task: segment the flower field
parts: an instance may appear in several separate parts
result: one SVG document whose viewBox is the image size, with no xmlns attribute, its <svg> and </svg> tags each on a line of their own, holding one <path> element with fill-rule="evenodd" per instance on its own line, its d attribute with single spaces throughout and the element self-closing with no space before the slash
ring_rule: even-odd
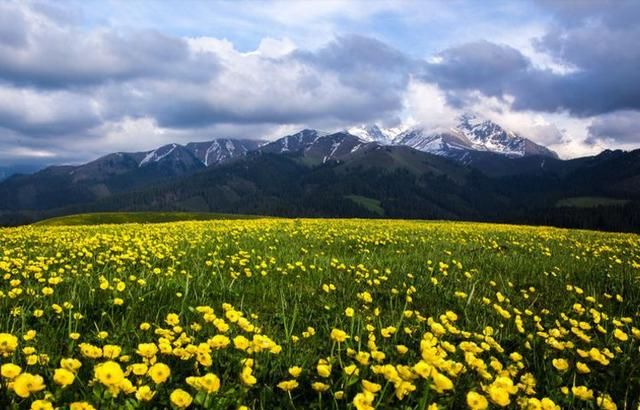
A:
<svg viewBox="0 0 640 410">
<path fill-rule="evenodd" d="M 59 227 L 34 226 L 0 230 L 0 409 L 163 409 L 167 408 L 248 409 L 449 409 L 521 408 L 526 409 L 637 409 L 640 395 L 640 236 L 486 224 L 394 221 L 257 219 L 170 223 Z"/>
</svg>

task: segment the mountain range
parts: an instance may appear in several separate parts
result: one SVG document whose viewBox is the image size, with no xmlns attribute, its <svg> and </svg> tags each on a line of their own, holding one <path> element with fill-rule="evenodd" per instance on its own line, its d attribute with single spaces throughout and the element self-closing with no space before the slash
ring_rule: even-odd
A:
<svg viewBox="0 0 640 410">
<path fill-rule="evenodd" d="M 183 145 L 169 144 L 147 152 L 113 153 L 81 165 L 52 166 L 31 174 L 13 175 L 0 183 L 0 223 L 17 224 L 55 215 L 89 211 L 124 210 L 178 210 L 231 212 L 291 216 L 341 216 L 457 219 L 535 223 L 637 231 L 640 221 L 638 202 L 640 198 L 640 152 L 606 151 L 596 156 L 563 161 L 552 151 L 491 121 L 465 114 L 456 127 L 435 133 L 419 127 L 389 129 L 374 125 L 365 125 L 331 133 L 308 129 L 271 141 L 223 138 Z"/>
<path fill-rule="evenodd" d="M 512 131 L 507 130 L 491 120 L 481 119 L 471 113 L 460 116 L 456 126 L 444 131 L 434 132 L 422 127 L 415 127 L 407 128 L 403 127 L 387 129 L 374 125 L 365 125 L 348 129 L 348 132 L 365 141 L 381 143 L 387 145 L 406 145 L 421 151 L 454 158 L 459 158 L 470 151 L 491 152 L 502 154 L 511 157 L 520 157 L 536 155 L 558 158 L 556 153 Z"/>
</svg>

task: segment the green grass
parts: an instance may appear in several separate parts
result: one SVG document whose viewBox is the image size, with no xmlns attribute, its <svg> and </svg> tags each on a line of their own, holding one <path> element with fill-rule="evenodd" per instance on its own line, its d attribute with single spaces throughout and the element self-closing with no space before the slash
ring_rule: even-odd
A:
<svg viewBox="0 0 640 410">
<path fill-rule="evenodd" d="M 0 409 L 23 409 L 49 392 L 57 407 L 66 410 L 70 401 L 86 400 L 99 409 L 169 409 L 171 391 L 181 388 L 193 397 L 193 408 L 228 409 L 243 404 L 252 409 L 351 409 L 366 380 L 381 385 L 372 402 L 379 409 L 423 410 L 433 402 L 441 409 L 466 409 L 466 392 L 475 391 L 490 399 L 489 388 L 498 375 L 507 376 L 520 388 L 509 396 L 513 410 L 519 400 L 550 398 L 562 409 L 597 409 L 595 400 L 584 401 L 562 388 L 585 385 L 596 394 L 609 394 L 620 409 L 637 409 L 640 392 L 640 239 L 638 235 L 472 223 L 331 219 L 267 219 L 192 221 L 149 225 L 41 226 L 0 229 L 0 332 L 16 336 L 17 349 L 11 352 L 1 340 L 2 363 L 16 363 L 25 371 L 44 376 L 46 389 L 24 400 L 4 386 L 0 392 Z M 166 382 L 156 385 L 148 375 L 127 375 L 134 386 L 149 385 L 156 394 L 150 403 L 139 403 L 134 393 L 113 395 L 95 376 L 96 367 L 108 359 L 85 357 L 78 344 L 118 345 L 128 360 L 114 359 L 122 368 L 145 360 L 137 353 L 139 342 L 166 346 L 154 359 L 172 369 Z M 52 380 L 62 358 L 76 358 L 83 363 L 73 384 L 63 389 Z M 241 335 L 252 340 L 258 332 L 280 345 L 280 351 L 250 351 L 234 347 L 233 339 Z M 214 373 L 222 380 L 219 391 L 207 395 L 186 383 L 186 378 Z M 210 364 L 192 353 L 206 348 L 218 333 L 231 338 L 229 347 L 210 351 Z M 453 389 L 438 392 L 432 374 L 424 371 L 425 363 L 452 380 Z M 300 366 L 299 386 L 288 394 L 277 387 L 280 382 L 294 378 L 287 371 L 292 366 Z M 401 400 L 397 397 L 398 380 L 393 369 L 403 370 L 402 380 L 416 389 Z M 243 385 L 240 376 L 248 358 L 252 359 L 256 385 Z M 593 349 L 612 352 L 606 365 L 580 355 Z M 333 365 L 327 378 L 318 374 L 317 363 L 326 359 Z M 31 366 L 27 346 L 48 357 Z M 330 337 L 333 329 L 344 330 L 349 338 L 339 344 Z M 561 373 L 552 365 L 554 359 L 568 359 L 569 368 Z M 311 388 L 316 381 L 328 384 L 330 390 L 320 394 Z M 577 373 L 577 362 L 588 364 L 591 373 Z M 535 379 L 535 387 L 527 393 L 522 381 Z M 239 312 L 255 328 L 240 327 Z M 369 355 L 367 364 L 359 362 L 353 352 Z M 230 328 L 221 330 L 215 319 L 223 319 Z M 352 364 L 359 370 L 357 375 L 346 374 Z M 213 314 L 202 314 L 202 306 L 209 306 Z M 345 315 L 346 308 L 354 308 L 353 318 Z M 407 353 L 398 352 L 396 345 L 407 346 Z M 147 331 L 140 328 L 141 323 L 151 324 Z M 313 326 L 315 335 L 304 334 Z"/>
<path fill-rule="evenodd" d="M 368 210 L 378 215 L 383 216 L 384 214 L 384 210 L 381 205 L 381 201 L 371 198 L 363 196 L 355 195 L 348 195 L 344 197 L 347 198 Z"/>
<path fill-rule="evenodd" d="M 630 200 L 625 200 L 612 198 L 600 197 L 574 197 L 570 198 L 566 198 L 558 201 L 555 207 L 567 207 L 588 208 L 592 208 L 600 206 L 622 206 L 628 203 Z"/>
<path fill-rule="evenodd" d="M 62 226 L 85 225 L 117 224 L 136 223 L 162 223 L 182 221 L 200 221 L 226 219 L 251 219 L 260 218 L 258 216 L 235 214 L 211 213 L 175 212 L 107 212 L 103 213 L 94 213 L 78 214 L 58 217 L 42 220 L 34 223 L 33 225 L 42 226 Z"/>
</svg>

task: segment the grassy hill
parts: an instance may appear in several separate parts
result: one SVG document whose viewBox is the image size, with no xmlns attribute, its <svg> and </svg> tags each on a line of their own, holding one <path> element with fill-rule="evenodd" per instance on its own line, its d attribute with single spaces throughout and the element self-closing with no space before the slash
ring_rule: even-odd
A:
<svg viewBox="0 0 640 410">
<path fill-rule="evenodd" d="M 100 212 L 98 213 L 92 213 L 78 214 L 52 218 L 36 222 L 34 225 L 47 226 L 99 225 L 104 224 L 148 223 L 161 223 L 183 221 L 199 221 L 225 219 L 250 219 L 259 218 L 259 216 L 233 214 L 215 213 L 173 212 Z"/>
</svg>

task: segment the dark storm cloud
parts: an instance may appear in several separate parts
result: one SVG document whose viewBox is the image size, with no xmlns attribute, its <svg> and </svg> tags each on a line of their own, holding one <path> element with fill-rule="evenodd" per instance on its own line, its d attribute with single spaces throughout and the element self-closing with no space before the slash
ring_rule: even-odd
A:
<svg viewBox="0 0 640 410">
<path fill-rule="evenodd" d="M 556 21 L 544 36 L 535 40 L 535 49 L 552 57 L 557 63 L 566 67 L 565 73 L 537 67 L 517 49 L 484 41 L 466 44 L 445 50 L 438 55 L 440 62 L 424 65 L 423 78 L 437 83 L 449 93 L 450 100 L 456 104 L 463 104 L 467 92 L 477 90 L 488 96 L 503 97 L 507 95 L 514 97 L 512 108 L 551 112 L 565 110 L 576 116 L 591 116 L 626 109 L 640 109 L 640 2 L 575 2 L 554 2 L 551 7 Z"/>
</svg>

